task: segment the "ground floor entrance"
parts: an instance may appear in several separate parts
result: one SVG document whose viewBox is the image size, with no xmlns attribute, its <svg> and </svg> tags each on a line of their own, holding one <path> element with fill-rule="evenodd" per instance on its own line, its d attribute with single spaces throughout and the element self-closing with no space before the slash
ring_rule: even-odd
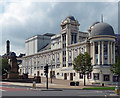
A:
<svg viewBox="0 0 120 98">
<path fill-rule="evenodd" d="M 64 80 L 67 80 L 67 73 L 64 73 Z"/>
<path fill-rule="evenodd" d="M 55 71 L 50 71 L 50 78 L 51 76 L 55 77 Z"/>
<path fill-rule="evenodd" d="M 70 80 L 73 80 L 73 73 L 70 73 Z"/>
</svg>

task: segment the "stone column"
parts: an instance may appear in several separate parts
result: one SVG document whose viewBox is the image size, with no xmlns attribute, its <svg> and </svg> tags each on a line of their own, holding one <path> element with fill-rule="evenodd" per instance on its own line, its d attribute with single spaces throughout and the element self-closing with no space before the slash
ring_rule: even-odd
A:
<svg viewBox="0 0 120 98">
<path fill-rule="evenodd" d="M 26 73 L 28 73 L 28 57 L 27 60 L 26 69 Z"/>
<path fill-rule="evenodd" d="M 72 63 L 74 60 L 74 49 L 72 49 Z"/>
<path fill-rule="evenodd" d="M 107 52 L 108 60 L 108 64 L 110 64 L 110 42 L 108 40 L 108 45 Z"/>
<path fill-rule="evenodd" d="M 37 71 L 38 63 L 38 56 L 36 56 L 36 69 Z"/>
<path fill-rule="evenodd" d="M 55 54 L 55 69 L 57 65 L 57 51 Z"/>
<path fill-rule="evenodd" d="M 115 41 L 113 44 L 113 65 L 115 62 Z"/>
<path fill-rule="evenodd" d="M 30 75 L 32 75 L 32 56 L 31 59 L 31 66 L 30 71 L 31 69 Z"/>
<path fill-rule="evenodd" d="M 95 42 L 93 42 L 93 65 L 95 65 L 96 64 L 95 59 Z"/>
<path fill-rule="evenodd" d="M 112 54 L 113 50 L 113 46 L 111 41 L 111 64 L 113 64 L 112 60 L 113 56 L 113 52 Z"/>
<path fill-rule="evenodd" d="M 66 49 L 66 67 L 68 67 L 68 60 L 69 56 L 68 58 L 69 52 L 67 48 Z"/>
<path fill-rule="evenodd" d="M 93 43 L 91 43 L 90 48 L 91 46 L 90 50 L 90 54 L 92 58 L 92 62 L 93 60 L 93 52 L 92 54 L 93 50 Z"/>
<path fill-rule="evenodd" d="M 102 66 L 104 63 L 104 42 L 102 40 Z"/>
<path fill-rule="evenodd" d="M 25 58 L 24 58 L 22 63 L 23 67 L 22 66 L 22 71 L 24 74 L 25 62 Z"/>
<path fill-rule="evenodd" d="M 100 65 L 100 40 L 98 43 L 98 65 Z"/>
<path fill-rule="evenodd" d="M 33 70 L 35 71 L 35 67 L 36 65 L 35 61 L 35 57 L 34 55 L 33 64 L 34 64 L 33 67 L 34 69 Z"/>
</svg>

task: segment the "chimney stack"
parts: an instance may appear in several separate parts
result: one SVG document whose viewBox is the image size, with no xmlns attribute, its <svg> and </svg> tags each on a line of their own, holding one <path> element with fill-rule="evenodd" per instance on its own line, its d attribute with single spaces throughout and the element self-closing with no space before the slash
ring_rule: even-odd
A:
<svg viewBox="0 0 120 98">
<path fill-rule="evenodd" d="M 6 42 L 6 54 L 8 57 L 10 50 L 10 41 L 8 39 Z"/>
</svg>

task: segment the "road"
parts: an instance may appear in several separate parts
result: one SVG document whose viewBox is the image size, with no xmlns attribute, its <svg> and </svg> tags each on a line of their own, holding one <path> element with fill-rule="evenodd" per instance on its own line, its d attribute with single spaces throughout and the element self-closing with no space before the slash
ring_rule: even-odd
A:
<svg viewBox="0 0 120 98">
<path fill-rule="evenodd" d="M 80 90 L 66 89 L 67 90 L 63 89 L 49 89 L 47 92 L 45 88 L 41 88 L 33 89 L 31 87 L 19 86 L 12 85 L 8 83 L 0 83 L 0 91 L 2 92 L 2 96 L 110 96 L 114 95 L 114 90 Z"/>
</svg>

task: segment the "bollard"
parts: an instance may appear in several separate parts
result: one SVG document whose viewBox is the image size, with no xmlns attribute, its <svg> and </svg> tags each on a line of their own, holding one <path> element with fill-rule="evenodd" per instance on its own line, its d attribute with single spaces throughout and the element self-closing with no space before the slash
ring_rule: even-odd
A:
<svg viewBox="0 0 120 98">
<path fill-rule="evenodd" d="M 115 94 L 118 95 L 119 95 L 119 87 L 117 85 L 115 88 Z"/>
<path fill-rule="evenodd" d="M 36 88 L 36 83 L 37 82 L 33 81 L 33 88 Z"/>
</svg>

